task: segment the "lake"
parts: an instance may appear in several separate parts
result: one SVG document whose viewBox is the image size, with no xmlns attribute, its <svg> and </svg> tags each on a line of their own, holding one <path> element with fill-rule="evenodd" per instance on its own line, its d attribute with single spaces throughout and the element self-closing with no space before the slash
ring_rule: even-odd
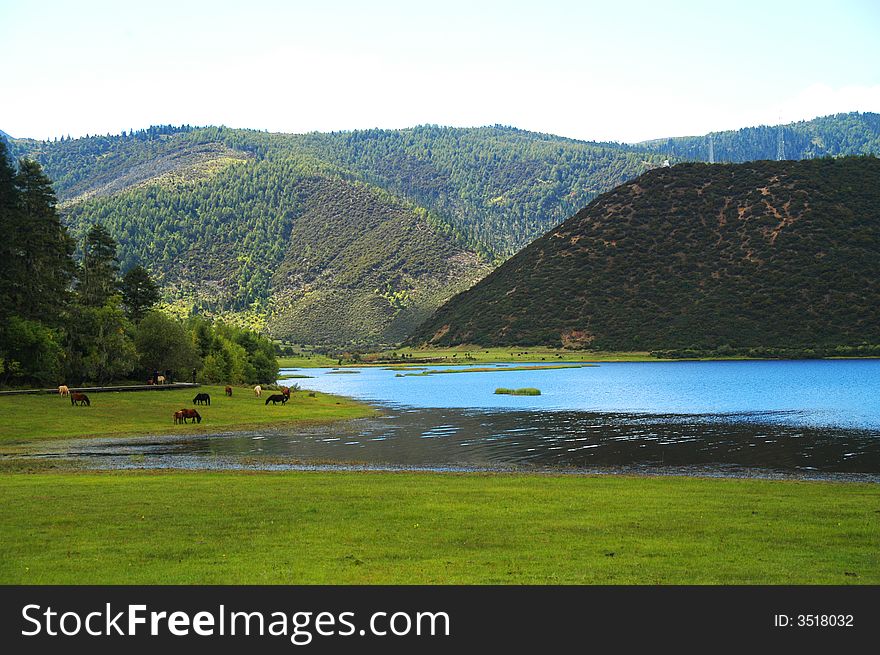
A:
<svg viewBox="0 0 880 655">
<path fill-rule="evenodd" d="M 288 369 L 282 373 L 312 376 L 282 382 L 356 398 L 378 405 L 384 416 L 325 426 L 259 430 L 251 433 L 133 440 L 122 445 L 99 442 L 79 446 L 76 455 L 109 458 L 117 465 L 211 467 L 241 466 L 242 458 L 263 468 L 312 467 L 343 461 L 353 467 L 505 470 L 540 469 L 580 471 L 671 473 L 744 476 L 880 479 L 880 360 L 784 361 L 602 363 L 596 366 L 525 371 L 503 370 L 517 365 L 497 365 L 492 372 L 469 372 L 412 376 L 404 373 L 433 370 L 465 370 L 469 367 L 422 367 L 421 371 L 404 371 L 370 367 L 355 369 Z M 494 395 L 496 387 L 537 387 L 541 396 Z"/>
</svg>

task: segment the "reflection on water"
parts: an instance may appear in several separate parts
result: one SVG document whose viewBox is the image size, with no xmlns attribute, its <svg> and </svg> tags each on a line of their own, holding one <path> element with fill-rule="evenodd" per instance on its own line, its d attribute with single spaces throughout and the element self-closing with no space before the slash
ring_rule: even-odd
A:
<svg viewBox="0 0 880 655">
<path fill-rule="evenodd" d="M 248 433 L 208 435 L 186 438 L 144 438 L 127 441 L 72 443 L 70 452 L 58 454 L 111 459 L 118 465 L 210 467 L 211 463 L 257 457 L 276 462 L 351 462 L 402 467 L 467 468 L 520 467 L 596 469 L 607 468 L 694 468 L 704 471 L 760 471 L 868 474 L 880 481 L 880 430 L 798 427 L 773 412 L 741 414 L 681 415 L 656 415 L 570 411 L 488 411 L 451 408 L 439 409 L 384 408 L 385 416 L 375 419 L 361 419 L 325 426 L 287 427 Z"/>
</svg>

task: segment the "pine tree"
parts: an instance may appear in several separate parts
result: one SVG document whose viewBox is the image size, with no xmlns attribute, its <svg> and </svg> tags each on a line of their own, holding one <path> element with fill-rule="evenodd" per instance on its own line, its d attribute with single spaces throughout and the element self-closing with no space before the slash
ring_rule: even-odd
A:
<svg viewBox="0 0 880 655">
<path fill-rule="evenodd" d="M 52 326 L 62 324 L 61 313 L 69 302 L 69 289 L 74 270 L 73 243 L 59 217 L 56 208 L 56 199 L 51 182 L 43 173 L 39 163 L 21 159 L 15 179 L 18 196 L 17 208 L 11 212 L 12 219 L 3 238 L 9 240 L 10 254 L 6 272 L 9 276 L 10 298 L 10 310 L 23 318 L 37 320 Z"/>
<path fill-rule="evenodd" d="M 157 303 L 160 297 L 159 290 L 146 269 L 138 264 L 125 273 L 120 286 L 127 317 L 136 324 L 141 321 L 149 309 Z"/>
<path fill-rule="evenodd" d="M 89 230 L 83 243 L 83 253 L 82 270 L 79 291 L 80 301 L 83 305 L 93 307 L 102 307 L 119 289 L 118 276 L 117 243 L 103 225 L 95 222 Z"/>
<path fill-rule="evenodd" d="M 12 241 L 9 237 L 13 232 L 17 218 L 18 206 L 18 192 L 15 181 L 15 170 L 8 156 L 7 146 L 4 139 L 0 139 L 0 234 L 8 236 L 0 240 L 0 323 L 5 323 L 12 309 L 12 287 L 14 283 L 12 269 Z"/>
</svg>

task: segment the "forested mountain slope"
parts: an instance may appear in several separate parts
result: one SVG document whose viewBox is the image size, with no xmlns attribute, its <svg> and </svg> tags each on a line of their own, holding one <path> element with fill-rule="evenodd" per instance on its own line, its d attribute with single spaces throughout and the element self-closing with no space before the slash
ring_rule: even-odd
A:
<svg viewBox="0 0 880 655">
<path fill-rule="evenodd" d="M 604 195 L 511 258 L 474 287 L 453 298 L 415 333 L 413 343 L 501 345 L 567 345 L 615 350 L 697 349 L 765 347 L 828 347 L 880 343 L 880 160 L 872 156 L 792 162 L 755 162 L 743 164 L 685 164 L 654 170 Z"/>
<path fill-rule="evenodd" d="M 711 135 L 651 140 L 636 145 L 655 152 L 668 154 L 672 158 L 685 161 L 709 161 L 709 143 L 711 138 L 715 162 L 741 163 L 748 161 L 777 159 L 778 149 L 781 133 L 784 158 L 794 160 L 831 156 L 871 154 L 880 154 L 880 113 L 849 113 L 829 116 L 778 126 L 763 126 L 711 133 Z"/>
<path fill-rule="evenodd" d="M 123 270 L 140 262 L 164 285 L 165 299 L 184 312 L 211 312 L 238 318 L 282 338 L 314 342 L 377 344 L 396 340 L 456 291 L 466 287 L 502 260 L 579 209 L 597 195 L 665 162 L 698 155 L 697 141 L 677 140 L 665 149 L 656 142 L 638 145 L 586 142 L 499 126 L 470 129 L 426 126 L 404 129 L 287 135 L 219 127 L 157 126 L 135 132 L 55 141 L 10 140 L 12 155 L 37 159 L 54 183 L 64 218 L 77 239 L 96 221 L 104 222 L 119 244 Z M 849 114 L 809 122 L 833 153 L 877 149 L 877 115 Z M 754 144 L 740 148 L 751 158 L 764 155 Z M 715 152 L 724 152 L 719 138 Z"/>
</svg>

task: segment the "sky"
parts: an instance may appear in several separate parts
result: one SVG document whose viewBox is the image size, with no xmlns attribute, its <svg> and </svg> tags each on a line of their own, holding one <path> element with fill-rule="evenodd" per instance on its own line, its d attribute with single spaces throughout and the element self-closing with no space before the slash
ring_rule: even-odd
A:
<svg viewBox="0 0 880 655">
<path fill-rule="evenodd" d="M 160 124 L 218 125 L 293 133 L 438 124 L 464 127 L 499 124 L 586 140 L 629 142 L 801 120 L 843 111 L 880 112 L 880 3 L 875 0 L 725 1 L 559 0 L 502 1 L 294 0 L 200 1 L 0 0 L 0 129 L 15 137 L 46 138 L 113 133 Z"/>
</svg>

